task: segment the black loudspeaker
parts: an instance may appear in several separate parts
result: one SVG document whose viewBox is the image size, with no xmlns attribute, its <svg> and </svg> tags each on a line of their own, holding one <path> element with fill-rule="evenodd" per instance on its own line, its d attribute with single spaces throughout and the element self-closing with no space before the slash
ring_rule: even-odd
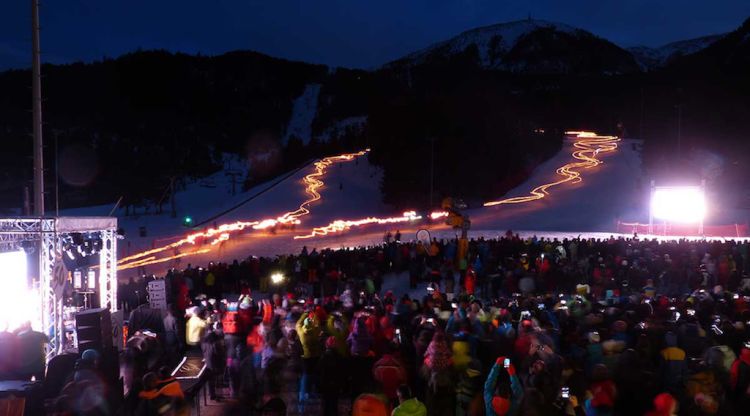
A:
<svg viewBox="0 0 750 416">
<path fill-rule="evenodd" d="M 112 329 L 112 323 L 109 309 L 101 308 L 84 310 L 76 314 L 76 330 L 78 342 L 78 351 L 82 352 L 88 349 L 95 349 L 101 353 L 106 349 L 111 349 L 113 346 Z"/>
</svg>

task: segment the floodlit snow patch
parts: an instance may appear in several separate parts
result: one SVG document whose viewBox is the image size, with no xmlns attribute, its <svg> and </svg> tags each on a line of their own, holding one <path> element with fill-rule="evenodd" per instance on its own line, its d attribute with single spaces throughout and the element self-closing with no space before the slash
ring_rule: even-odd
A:
<svg viewBox="0 0 750 416">
<path fill-rule="evenodd" d="M 291 137 L 294 136 L 302 140 L 303 144 L 308 144 L 311 138 L 311 127 L 317 112 L 318 100 L 321 84 L 308 84 L 304 91 L 294 102 L 292 115 L 286 130 L 283 140 L 283 144 L 286 145 Z"/>
</svg>

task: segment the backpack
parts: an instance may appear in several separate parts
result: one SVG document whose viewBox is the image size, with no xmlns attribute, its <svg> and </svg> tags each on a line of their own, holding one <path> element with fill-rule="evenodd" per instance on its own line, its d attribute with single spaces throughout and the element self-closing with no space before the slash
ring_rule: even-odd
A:
<svg viewBox="0 0 750 416">
<path fill-rule="evenodd" d="M 225 334 L 240 334 L 240 321 L 238 312 L 234 311 L 231 311 L 226 313 L 222 320 L 222 327 Z"/>
</svg>

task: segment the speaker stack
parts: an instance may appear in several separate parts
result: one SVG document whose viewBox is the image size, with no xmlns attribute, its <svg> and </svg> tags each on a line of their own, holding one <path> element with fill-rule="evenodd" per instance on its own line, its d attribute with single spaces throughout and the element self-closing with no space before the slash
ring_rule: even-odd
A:
<svg viewBox="0 0 750 416">
<path fill-rule="evenodd" d="M 91 309 L 82 311 L 76 314 L 76 329 L 78 344 L 78 351 L 82 352 L 88 349 L 93 349 L 102 352 L 113 347 L 112 327 L 112 323 L 109 309 L 103 308 Z"/>
</svg>

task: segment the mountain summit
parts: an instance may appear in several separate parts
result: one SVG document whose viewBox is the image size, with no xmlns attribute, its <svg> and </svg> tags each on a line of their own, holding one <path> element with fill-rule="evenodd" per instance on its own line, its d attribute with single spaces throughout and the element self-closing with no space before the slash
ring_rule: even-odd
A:
<svg viewBox="0 0 750 416">
<path fill-rule="evenodd" d="M 660 47 L 654 48 L 643 46 L 639 46 L 628 48 L 638 62 L 644 70 L 650 70 L 663 67 L 678 58 L 698 52 L 706 48 L 725 36 L 727 34 L 720 34 L 673 42 Z"/>
<path fill-rule="evenodd" d="M 450 59 L 455 56 L 468 53 L 475 64 L 482 68 L 514 72 L 547 73 L 623 73 L 639 71 L 639 66 L 631 54 L 614 44 L 583 30 L 559 23 L 540 20 L 527 19 L 477 28 L 464 32 L 453 38 L 433 45 L 386 65 L 388 67 L 416 66 Z"/>
</svg>

